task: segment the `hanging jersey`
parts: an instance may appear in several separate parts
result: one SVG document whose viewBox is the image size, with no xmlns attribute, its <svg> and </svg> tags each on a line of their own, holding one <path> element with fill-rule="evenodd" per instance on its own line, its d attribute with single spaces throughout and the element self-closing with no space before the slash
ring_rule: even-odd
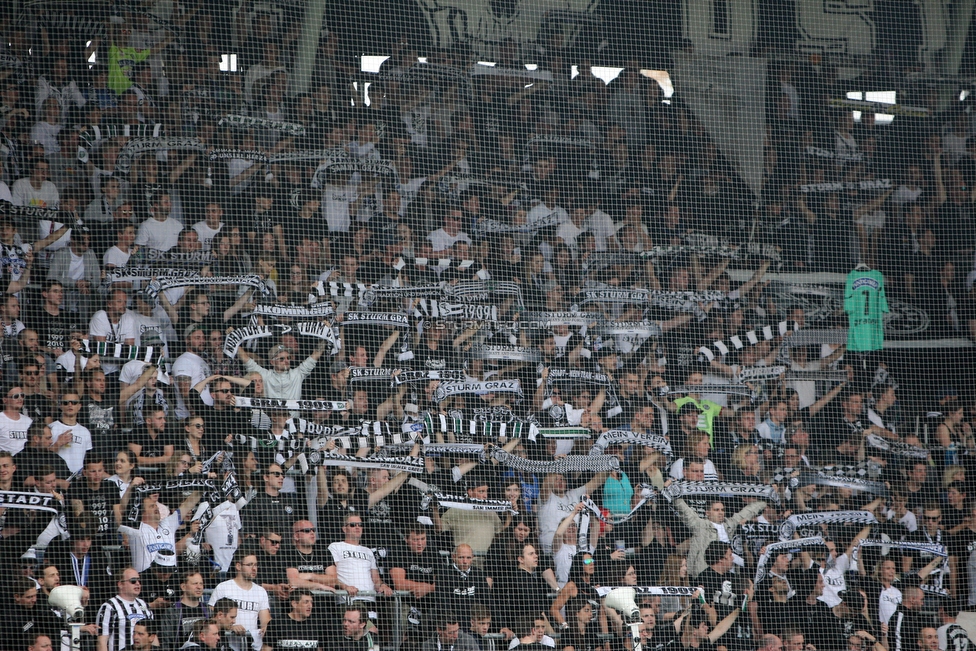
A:
<svg viewBox="0 0 976 651">
<path fill-rule="evenodd" d="M 845 289 L 844 309 L 849 318 L 848 349 L 852 351 L 871 351 L 882 349 L 884 340 L 883 314 L 890 311 L 885 295 L 883 275 L 879 271 L 856 269 L 848 274 Z"/>
</svg>

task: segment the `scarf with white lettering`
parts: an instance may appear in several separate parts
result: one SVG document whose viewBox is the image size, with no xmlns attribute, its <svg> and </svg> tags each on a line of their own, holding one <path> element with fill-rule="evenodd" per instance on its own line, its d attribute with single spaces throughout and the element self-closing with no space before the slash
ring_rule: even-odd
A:
<svg viewBox="0 0 976 651">
<path fill-rule="evenodd" d="M 464 371 L 460 370 L 402 370 L 392 377 L 394 387 L 408 383 L 427 382 L 435 380 L 439 381 L 456 382 L 464 381 L 467 377 Z"/>
<path fill-rule="evenodd" d="M 188 478 L 180 478 L 158 482 L 141 484 L 134 489 L 135 493 L 129 503 L 129 511 L 127 517 L 130 522 L 138 526 L 141 520 L 142 504 L 144 498 L 154 493 L 198 491 L 204 493 L 204 501 L 210 501 L 207 496 L 216 496 L 214 504 L 222 501 L 214 481 L 210 479 Z"/>
<path fill-rule="evenodd" d="M 624 443 L 649 447 L 658 451 L 669 457 L 673 456 L 672 448 L 667 438 L 658 434 L 634 432 L 629 430 L 614 429 L 601 433 L 589 451 L 589 455 L 600 455 L 605 453 L 606 449 L 610 446 Z"/>
<path fill-rule="evenodd" d="M 208 251 L 198 251 L 182 253 L 175 251 L 162 251 L 144 247 L 130 257 L 129 264 L 149 264 L 153 266 L 186 267 L 202 267 L 212 264 L 215 260 L 213 253 Z"/>
<path fill-rule="evenodd" d="M 341 325 L 370 325 L 383 326 L 387 325 L 400 328 L 407 328 L 410 326 L 409 317 L 403 313 L 385 312 L 368 312 L 352 311 L 343 314 Z"/>
<path fill-rule="evenodd" d="M 834 193 L 852 190 L 882 190 L 892 189 L 891 179 L 879 179 L 859 181 L 835 182 L 831 182 L 807 184 L 800 184 L 801 193 L 808 194 Z"/>
<path fill-rule="evenodd" d="M 212 161 L 225 160 L 240 160 L 253 161 L 267 163 L 270 157 L 263 151 L 251 149 L 252 150 L 217 148 L 213 148 L 210 153 L 209 158 Z"/>
<path fill-rule="evenodd" d="M 769 560 L 771 558 L 785 552 L 790 554 L 801 551 L 806 548 L 824 546 L 825 542 L 822 536 L 815 536 L 768 544 L 757 562 L 754 585 L 758 585 L 766 576 L 767 572 L 765 567 Z"/>
<path fill-rule="evenodd" d="M 423 497 L 420 505 L 422 510 L 428 510 L 432 502 L 436 502 L 440 508 L 473 511 L 504 513 L 510 513 L 514 516 L 518 516 L 518 511 L 513 508 L 511 503 L 506 500 L 483 499 L 473 498 L 465 496 L 446 494 L 434 491 Z"/>
<path fill-rule="evenodd" d="M 277 335 L 281 335 L 291 330 L 289 326 L 285 326 L 278 324 L 273 325 L 253 325 L 236 328 L 231 332 L 225 336 L 223 351 L 226 356 L 232 358 L 236 357 L 240 345 L 246 341 Z"/>
<path fill-rule="evenodd" d="M 313 449 L 323 449 L 330 441 L 335 443 L 337 447 L 347 450 L 358 450 L 367 449 L 376 450 L 394 446 L 411 446 L 420 438 L 420 432 L 416 430 L 399 431 L 383 421 L 365 421 L 358 426 L 342 428 L 329 428 L 333 431 L 319 433 L 316 439 L 308 439 L 308 448 Z M 324 427 L 319 425 L 298 419 L 292 419 L 292 422 L 298 420 L 294 431 L 299 431 L 309 435 L 317 433 L 315 429 Z"/>
<path fill-rule="evenodd" d="M 235 407 L 269 410 L 293 411 L 297 410 L 312 411 L 348 411 L 352 405 L 347 401 L 303 400 L 293 400 L 235 396 Z"/>
<path fill-rule="evenodd" d="M 652 321 L 645 320 L 634 322 L 610 322 L 598 325 L 592 330 L 598 335 L 602 337 L 614 337 L 618 336 L 631 337 L 638 337 L 644 339 L 661 336 L 663 332 L 660 325 Z"/>
<path fill-rule="evenodd" d="M 133 346 L 108 342 L 101 342 L 82 340 L 81 343 L 88 356 L 96 354 L 101 358 L 107 358 L 127 360 L 140 360 L 150 364 L 160 364 L 164 358 L 164 348 L 159 346 Z"/>
<path fill-rule="evenodd" d="M 180 269 L 168 267 L 125 266 L 107 270 L 103 283 L 106 286 L 116 283 L 149 280 L 160 277 L 171 277 L 182 278 L 199 276 L 199 269 Z"/>
<path fill-rule="evenodd" d="M 597 387 L 605 391 L 604 405 L 607 409 L 607 415 L 612 418 L 622 412 L 614 385 L 606 374 L 574 369 L 550 368 L 547 375 L 544 395 L 548 400 L 552 395 L 553 387 L 558 384 L 568 383 L 573 386 L 583 384 Z M 565 419 L 565 410 L 550 410 L 550 415 L 558 422 Z M 567 395 L 564 390 L 563 395 Z"/>
<path fill-rule="evenodd" d="M 459 395 L 497 393 L 514 393 L 518 402 L 522 397 L 522 392 L 519 380 L 515 379 L 508 380 L 469 381 L 459 382 L 441 382 L 434 391 L 432 399 L 436 404 Z"/>
<path fill-rule="evenodd" d="M 388 382 L 391 380 L 394 369 L 388 368 L 358 367 L 349 367 L 349 376 L 348 381 L 354 383 L 369 381 L 383 381 Z"/>
<path fill-rule="evenodd" d="M 4 201 L 0 203 L 0 214 L 7 215 L 23 220 L 48 220 L 61 223 L 69 222 L 68 213 L 62 216 L 59 210 L 30 206 L 16 206 L 8 202 Z"/>
<path fill-rule="evenodd" d="M 330 160 L 319 166 L 314 173 L 311 182 L 311 187 L 316 189 L 323 188 L 328 184 L 325 177 L 334 173 L 349 173 L 370 174 L 383 177 L 395 184 L 399 184 L 399 179 L 395 163 L 389 160 L 347 159 L 345 160 Z"/>
<path fill-rule="evenodd" d="M 294 325 L 298 332 L 302 335 L 325 340 L 331 347 L 330 355 L 336 355 L 341 349 L 341 341 L 337 335 L 332 325 L 328 323 L 318 322 L 300 322 Z"/>
<path fill-rule="evenodd" d="M 828 103 L 830 107 L 854 110 L 863 112 L 882 113 L 886 114 L 919 118 L 927 118 L 932 116 L 931 112 L 928 108 L 859 100 L 854 100 L 844 97 L 840 98 L 830 98 Z"/>
<path fill-rule="evenodd" d="M 250 275 L 205 277 L 201 276 L 181 277 L 170 277 L 158 278 L 147 284 L 144 291 L 147 297 L 154 301 L 158 299 L 159 294 L 169 289 L 176 287 L 194 286 L 243 285 L 257 288 L 264 296 L 272 296 L 271 290 L 257 274 Z"/>
<path fill-rule="evenodd" d="M 699 589 L 697 586 L 617 586 L 633 589 L 637 596 L 663 596 L 686 597 L 695 597 Z M 597 593 L 603 598 L 618 587 L 604 586 L 596 588 Z"/>
<path fill-rule="evenodd" d="M 306 455 L 308 467 L 329 466 L 350 467 L 354 468 L 369 469 L 377 468 L 386 469 L 392 472 L 407 472 L 415 474 L 425 473 L 425 463 L 423 459 L 418 457 L 384 457 L 380 456 L 362 457 L 331 452 L 313 451 Z"/>
<path fill-rule="evenodd" d="M 757 398 L 759 394 L 746 385 L 736 384 L 704 384 L 700 385 L 683 385 L 674 387 L 662 386 L 657 389 L 659 395 L 714 394 L 720 394 L 737 395 L 753 399 Z"/>
<path fill-rule="evenodd" d="M 306 130 L 303 124 L 297 123 L 258 117 L 235 114 L 229 114 L 222 117 L 218 122 L 218 126 L 227 126 L 248 129 L 254 128 L 280 131 L 292 135 L 302 136 L 306 134 Z"/>
<path fill-rule="evenodd" d="M 813 485 L 834 487 L 866 492 L 880 496 L 887 496 L 888 492 L 884 482 L 870 480 L 859 477 L 851 477 L 821 472 L 803 472 L 798 480 L 801 486 Z"/>
<path fill-rule="evenodd" d="M 152 138 L 148 137 L 135 137 L 130 139 L 120 151 L 116 160 L 115 173 L 128 174 L 135 158 L 149 152 L 153 152 L 161 150 L 188 150 L 202 152 L 206 149 L 204 144 L 199 138 L 169 137 Z"/>
<path fill-rule="evenodd" d="M 43 511 L 49 513 L 53 516 L 57 516 L 62 512 L 62 507 L 60 503 L 54 495 L 47 493 L 40 493 L 29 491 L 8 491 L 0 490 L 0 508 L 9 508 L 27 510 Z"/>
<path fill-rule="evenodd" d="M 824 524 L 851 524 L 863 526 L 869 524 L 877 524 L 878 522 L 874 514 L 868 511 L 829 511 L 795 514 L 786 519 L 780 526 L 779 540 L 784 541 L 791 540 L 796 532 L 808 532 L 812 529 Z"/>
<path fill-rule="evenodd" d="M 837 152 L 830 150 L 812 146 L 808 146 L 802 151 L 806 156 L 853 163 L 860 162 L 863 160 L 863 153 L 859 152 L 850 153 L 844 152 Z"/>
<path fill-rule="evenodd" d="M 555 326 L 570 326 L 585 327 L 596 324 L 602 323 L 607 319 L 602 314 L 595 312 L 583 312 L 572 311 L 568 312 L 523 312 L 520 316 L 520 322 L 530 329 L 544 328 L 549 329 Z"/>
<path fill-rule="evenodd" d="M 257 315 L 286 318 L 305 319 L 320 319 L 334 317 L 335 313 L 334 307 L 329 302 L 318 302 L 308 305 L 261 304 L 255 305 L 252 311 L 252 315 Z"/>
<path fill-rule="evenodd" d="M 867 434 L 865 437 L 865 444 L 876 449 L 883 450 L 899 456 L 915 459 L 926 460 L 930 457 L 928 450 L 900 441 L 891 440 L 874 434 Z"/>
<path fill-rule="evenodd" d="M 587 472 L 609 472 L 619 469 L 619 460 L 616 456 L 610 455 L 591 456 L 587 455 L 569 455 L 561 459 L 550 461 L 536 461 L 527 459 L 511 454 L 500 448 L 495 448 L 482 457 L 484 461 L 493 459 L 510 468 L 524 473 L 539 474 L 573 474 Z"/>
<path fill-rule="evenodd" d="M 414 313 L 417 318 L 422 318 L 450 320 L 464 320 L 490 322 L 497 321 L 500 311 L 497 305 L 463 303 L 451 303 L 434 299 L 419 298 L 416 304 Z"/>
<path fill-rule="evenodd" d="M 137 124 L 135 125 L 86 125 L 79 131 L 79 143 L 77 153 L 77 159 L 83 163 L 89 162 L 90 151 L 99 143 L 107 139 L 121 137 L 130 138 L 134 137 L 147 138 L 158 138 L 162 136 L 164 126 L 160 124 Z"/>
<path fill-rule="evenodd" d="M 706 495 L 727 495 L 748 498 L 754 498 L 779 503 L 780 499 L 773 486 L 763 484 L 724 482 L 704 482 L 678 481 L 672 483 L 661 491 L 661 495 L 670 502 L 679 497 L 694 497 Z"/>
<path fill-rule="evenodd" d="M 476 238 L 481 239 L 487 234 L 508 233 L 534 233 L 544 228 L 553 227 L 558 227 L 561 223 L 561 217 L 557 212 L 553 212 L 528 224 L 509 224 L 488 218 L 482 218 L 475 226 L 472 233 Z"/>
<path fill-rule="evenodd" d="M 504 361 L 530 363 L 535 364 L 543 361 L 543 357 L 540 349 L 529 347 L 489 345 L 475 345 L 469 350 L 468 355 L 470 359 Z"/>
</svg>

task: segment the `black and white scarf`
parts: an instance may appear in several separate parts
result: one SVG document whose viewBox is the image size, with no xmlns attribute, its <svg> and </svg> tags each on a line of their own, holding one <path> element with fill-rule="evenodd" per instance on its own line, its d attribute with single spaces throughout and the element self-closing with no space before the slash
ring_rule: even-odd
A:
<svg viewBox="0 0 976 651">
<path fill-rule="evenodd" d="M 568 369 L 550 368 L 547 375 L 544 396 L 547 399 L 551 398 L 554 386 L 561 383 L 584 384 L 597 387 L 605 391 L 604 405 L 607 409 L 607 415 L 612 418 L 622 412 L 614 385 L 606 374 L 574 369 Z M 565 419 L 565 410 L 556 410 L 550 413 L 558 423 Z"/>
<path fill-rule="evenodd" d="M 54 222 L 65 223 L 71 220 L 66 216 L 62 218 L 59 210 L 28 206 L 16 206 L 8 202 L 4 201 L 0 203 L 0 214 L 8 215 L 24 221 L 31 220 L 49 220 Z"/>
<path fill-rule="evenodd" d="M 304 150 L 281 152 L 275 153 L 268 156 L 269 163 L 288 162 L 294 162 L 312 160 L 326 160 L 335 156 L 335 149 L 326 149 L 322 150 Z"/>
<path fill-rule="evenodd" d="M 501 513 L 510 513 L 517 516 L 519 512 L 513 508 L 511 503 L 506 500 L 482 499 L 436 492 L 432 492 L 422 497 L 420 508 L 425 511 L 429 509 L 431 503 L 436 502 L 439 508 Z"/>
<path fill-rule="evenodd" d="M 479 239 L 489 234 L 506 233 L 533 233 L 545 228 L 552 227 L 558 227 L 561 223 L 561 218 L 558 213 L 553 212 L 528 224 L 509 224 L 488 218 L 481 219 L 475 226 L 473 230 L 473 235 Z"/>
<path fill-rule="evenodd" d="M 863 153 L 859 152 L 850 153 L 844 152 L 840 153 L 830 150 L 812 146 L 806 146 L 803 151 L 806 156 L 810 157 L 854 163 L 863 161 Z"/>
<path fill-rule="evenodd" d="M 476 345 L 471 347 L 468 353 L 469 359 L 517 362 L 530 363 L 535 364 L 543 361 L 542 353 L 539 349 L 530 347 L 487 345 Z"/>
<path fill-rule="evenodd" d="M 667 438 L 658 434 L 634 432 L 629 430 L 614 429 L 601 433 L 589 451 L 590 455 L 602 455 L 610 445 L 627 444 L 644 446 L 654 449 L 669 457 L 673 456 L 672 448 Z"/>
<path fill-rule="evenodd" d="M 126 360 L 141 360 L 149 364 L 160 364 L 164 358 L 165 348 L 158 346 L 133 346 L 108 342 L 101 342 L 81 340 L 85 353 L 90 356 L 96 353 L 99 357 Z"/>
<path fill-rule="evenodd" d="M 330 355 L 336 355 L 341 349 L 341 341 L 336 334 L 335 330 L 330 323 L 317 322 L 301 322 L 294 324 L 295 329 L 302 335 L 325 340 L 331 347 Z"/>
<path fill-rule="evenodd" d="M 765 567 L 769 559 L 784 552 L 791 554 L 802 550 L 806 548 L 824 546 L 825 542 L 822 536 L 815 536 L 780 542 L 772 543 L 765 546 L 765 550 L 757 561 L 756 572 L 754 580 L 754 585 L 758 585 L 766 576 L 767 572 Z"/>
<path fill-rule="evenodd" d="M 319 166 L 314 173 L 311 182 L 311 187 L 317 189 L 325 188 L 328 183 L 326 176 L 335 173 L 349 173 L 370 174 L 384 177 L 394 184 L 399 184 L 399 179 L 395 163 L 390 160 L 367 160 L 348 159 L 344 160 L 331 160 Z"/>
<path fill-rule="evenodd" d="M 674 387 L 662 386 L 657 388 L 657 394 L 662 395 L 712 394 L 720 394 L 737 395 L 754 399 L 758 397 L 758 393 L 746 385 L 734 384 L 703 384 L 701 385 L 683 385 Z"/>
<path fill-rule="evenodd" d="M 138 264 L 149 263 L 153 266 L 186 267 L 202 267 L 213 263 L 215 259 L 212 252 L 199 251 L 183 253 L 172 251 L 162 251 L 154 249 L 142 248 L 130 258 L 129 262 Z"/>
<path fill-rule="evenodd" d="M 902 457 L 923 460 L 927 460 L 930 455 L 928 450 L 900 441 L 891 440 L 874 434 L 867 434 L 865 437 L 865 443 L 872 448 L 885 451 Z"/>
<path fill-rule="evenodd" d="M 619 470 L 619 460 L 616 456 L 608 455 L 591 456 L 587 455 L 569 455 L 561 459 L 552 461 L 534 461 L 511 454 L 500 448 L 495 448 L 483 456 L 484 461 L 493 459 L 506 466 L 521 472 L 535 474 L 557 474 L 592 472 L 607 472 Z"/>
<path fill-rule="evenodd" d="M 931 117 L 931 113 L 928 108 L 859 100 L 854 100 L 846 98 L 830 98 L 828 103 L 830 107 L 861 111 L 919 118 L 926 118 Z"/>
<path fill-rule="evenodd" d="M 891 179 L 879 179 L 859 181 L 835 182 L 831 182 L 807 184 L 800 184 L 801 193 L 808 194 L 834 193 L 852 190 L 883 190 L 892 189 Z"/>
<path fill-rule="evenodd" d="M 780 525 L 779 532 L 779 540 L 786 541 L 792 539 L 795 533 L 802 532 L 807 536 L 811 528 L 815 528 L 825 524 L 849 524 L 860 525 L 877 524 L 878 522 L 874 514 L 868 511 L 855 511 L 829 511 L 793 514 Z"/>
<path fill-rule="evenodd" d="M 106 286 L 114 283 L 150 280 L 161 277 L 188 278 L 199 276 L 199 269 L 183 269 L 168 267 L 124 266 L 107 270 L 103 283 Z"/>
<path fill-rule="evenodd" d="M 678 481 L 672 483 L 661 491 L 661 495 L 670 502 L 679 497 L 686 497 L 710 495 L 726 495 L 759 499 L 769 502 L 779 503 L 780 499 L 774 487 L 769 485 L 750 483 L 718 482 L 704 482 Z"/>
<path fill-rule="evenodd" d="M 237 328 L 225 336 L 223 351 L 226 356 L 232 358 L 236 357 L 240 345 L 246 341 L 251 341 L 256 339 L 279 335 L 279 336 L 291 330 L 289 326 L 277 324 L 273 325 L 252 325 Z"/>
<path fill-rule="evenodd" d="M 135 137 L 130 139 L 120 151 L 117 157 L 115 169 L 116 173 L 128 174 L 135 158 L 149 152 L 164 150 L 178 150 L 205 151 L 205 145 L 199 138 L 169 137 L 152 138 L 148 137 Z"/>
<path fill-rule="evenodd" d="M 215 483 L 210 479 L 180 478 L 161 482 L 147 483 L 135 487 L 135 494 L 129 504 L 128 521 L 137 525 L 141 522 L 142 503 L 144 498 L 149 495 L 166 491 L 180 492 L 199 491 L 203 493 L 205 501 L 209 501 L 207 497 L 218 493 Z M 215 503 L 219 503 L 222 498 L 218 496 Z"/>
<path fill-rule="evenodd" d="M 83 163 L 89 162 L 90 151 L 105 139 L 120 137 L 131 138 L 135 137 L 142 138 L 160 138 L 163 134 L 164 126 L 160 124 L 138 124 L 134 125 L 86 125 L 79 131 L 79 143 L 77 153 L 77 159 Z"/>
<path fill-rule="evenodd" d="M 706 361 L 711 362 L 719 355 L 726 355 L 733 349 L 737 351 L 742 350 L 746 344 L 754 346 L 760 342 L 760 334 L 764 341 L 771 341 L 776 337 L 771 326 L 765 326 L 758 332 L 749 330 L 742 335 L 734 335 L 728 339 L 731 346 L 720 340 L 707 344 L 701 345 L 698 349 L 702 362 Z M 782 321 L 777 325 L 779 338 L 785 338 L 790 327 L 787 321 Z M 794 331 L 799 331 L 799 324 L 794 322 L 792 327 Z M 709 346 L 714 347 L 717 354 L 711 350 Z"/>
<path fill-rule="evenodd" d="M 255 398 L 235 396 L 235 407 L 268 410 L 297 411 L 348 411 L 351 405 L 348 401 L 302 400 L 291 400 L 268 398 Z"/>
<path fill-rule="evenodd" d="M 351 311 L 343 314 L 341 325 L 368 325 L 385 326 L 387 325 L 400 328 L 408 328 L 410 325 L 409 317 L 405 314 L 393 312 L 373 312 Z"/>
<path fill-rule="evenodd" d="M 520 323 L 529 329 L 550 329 L 556 326 L 587 327 L 591 325 L 603 323 L 606 319 L 602 314 L 594 312 L 581 312 L 572 311 L 568 312 L 525 312 L 520 315 Z"/>
<path fill-rule="evenodd" d="M 252 149 L 237 149 L 215 148 L 210 151 L 209 161 L 230 160 L 242 160 L 268 163 L 269 157 L 266 153 L 260 150 Z"/>
<path fill-rule="evenodd" d="M 611 322 L 598 325 L 592 330 L 598 335 L 602 337 L 615 337 L 619 336 L 630 337 L 636 337 L 644 339 L 655 337 L 660 337 L 663 333 L 660 325 L 652 321 L 645 320 L 634 322 Z"/>
<path fill-rule="evenodd" d="M 457 382 L 463 382 L 467 377 L 466 373 L 462 370 L 405 370 L 401 369 L 400 372 L 392 377 L 392 385 L 399 386 L 403 384 L 434 381 Z"/>
<path fill-rule="evenodd" d="M 452 303 L 434 299 L 420 298 L 416 304 L 414 313 L 417 318 L 423 318 L 449 320 L 493 322 L 498 321 L 499 311 L 499 306 L 488 304 Z"/>
<path fill-rule="evenodd" d="M 531 430 L 537 426 L 533 423 L 524 421 L 502 422 L 486 421 L 453 417 L 443 414 L 432 414 L 428 413 L 424 415 L 422 424 L 427 438 L 434 437 L 438 434 L 451 434 L 458 441 L 472 441 L 477 440 L 494 441 L 503 437 L 508 439 L 515 438 L 528 437 Z"/>
<path fill-rule="evenodd" d="M 518 306 L 522 306 L 521 284 L 509 281 L 464 281 L 453 284 L 442 284 L 443 297 L 461 302 L 476 303 L 490 303 L 498 297 L 514 297 Z"/>
<path fill-rule="evenodd" d="M 354 383 L 370 381 L 379 381 L 390 382 L 394 369 L 390 368 L 356 367 L 348 367 L 349 373 L 348 381 Z"/>
<path fill-rule="evenodd" d="M 41 493 L 29 491 L 10 491 L 0 490 L 0 508 L 9 508 L 25 510 L 41 511 L 49 513 L 53 516 L 58 516 L 62 511 L 62 505 L 54 495 L 47 493 Z"/>
<path fill-rule="evenodd" d="M 425 463 L 423 459 L 418 457 L 361 457 L 330 452 L 315 451 L 305 455 L 309 467 L 328 466 L 350 467 L 354 468 L 369 469 L 377 468 L 386 469 L 392 472 L 406 472 L 414 474 L 425 473 Z"/>
<path fill-rule="evenodd" d="M 335 317 L 335 312 L 334 307 L 329 302 L 321 302 L 308 305 L 262 304 L 255 305 L 252 311 L 252 315 L 268 316 L 280 318 L 299 319 L 321 319 Z"/>
<path fill-rule="evenodd" d="M 219 119 L 218 126 L 229 126 L 235 128 L 249 129 L 254 128 L 280 131 L 289 135 L 305 136 L 306 132 L 305 126 L 299 123 L 235 114 L 228 114 Z"/>
<path fill-rule="evenodd" d="M 522 391 L 519 380 L 515 379 L 507 380 L 470 381 L 456 382 L 441 382 L 434 391 L 432 399 L 436 404 L 459 395 L 497 393 L 514 393 L 518 401 L 522 399 Z"/>
<path fill-rule="evenodd" d="M 618 303 L 647 304 L 649 301 L 649 290 L 643 289 L 618 289 L 609 288 L 605 289 L 584 289 L 578 297 L 577 302 L 582 305 L 594 303 Z"/>
<path fill-rule="evenodd" d="M 884 482 L 870 480 L 858 477 L 852 477 L 813 471 L 802 473 L 799 479 L 799 485 L 803 486 L 812 485 L 836 487 L 865 492 L 880 496 L 887 496 L 888 492 Z"/>
<path fill-rule="evenodd" d="M 144 291 L 147 297 L 154 301 L 158 300 L 158 295 L 162 292 L 175 287 L 194 286 L 241 285 L 253 287 L 260 291 L 263 295 L 268 296 L 272 294 L 271 290 L 259 276 L 255 275 L 223 276 L 206 277 L 202 276 L 178 277 L 170 277 L 158 278 L 147 284 Z"/>
</svg>

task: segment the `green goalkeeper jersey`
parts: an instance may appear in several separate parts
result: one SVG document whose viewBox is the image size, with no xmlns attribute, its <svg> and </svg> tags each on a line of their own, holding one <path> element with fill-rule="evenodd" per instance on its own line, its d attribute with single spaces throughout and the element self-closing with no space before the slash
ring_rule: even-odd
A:
<svg viewBox="0 0 976 651">
<path fill-rule="evenodd" d="M 880 350 L 883 346 L 884 338 L 883 315 L 890 311 L 885 295 L 883 275 L 879 271 L 867 269 L 856 269 L 847 275 L 845 291 L 844 308 L 849 318 L 848 342 L 847 346 L 850 351 L 865 351 Z"/>
</svg>

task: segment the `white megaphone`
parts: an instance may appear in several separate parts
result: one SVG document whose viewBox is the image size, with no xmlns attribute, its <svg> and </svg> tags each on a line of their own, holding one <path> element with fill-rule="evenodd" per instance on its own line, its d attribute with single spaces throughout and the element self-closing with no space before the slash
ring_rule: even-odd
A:
<svg viewBox="0 0 976 651">
<path fill-rule="evenodd" d="M 640 611 L 635 601 L 636 595 L 636 589 L 629 587 L 619 587 L 610 591 L 605 599 L 605 605 L 619 613 L 626 623 L 641 622 Z"/>
<path fill-rule="evenodd" d="M 84 607 L 82 604 L 84 590 L 81 586 L 65 585 L 53 589 L 49 597 L 49 604 L 53 607 L 63 612 L 68 621 L 82 621 L 84 616 Z"/>
<path fill-rule="evenodd" d="M 641 619 L 640 610 L 635 601 L 636 591 L 633 587 L 620 587 L 612 589 L 606 596 L 604 604 L 620 614 L 625 623 L 629 625 L 631 633 L 634 651 L 642 651 L 640 632 Z"/>
</svg>

